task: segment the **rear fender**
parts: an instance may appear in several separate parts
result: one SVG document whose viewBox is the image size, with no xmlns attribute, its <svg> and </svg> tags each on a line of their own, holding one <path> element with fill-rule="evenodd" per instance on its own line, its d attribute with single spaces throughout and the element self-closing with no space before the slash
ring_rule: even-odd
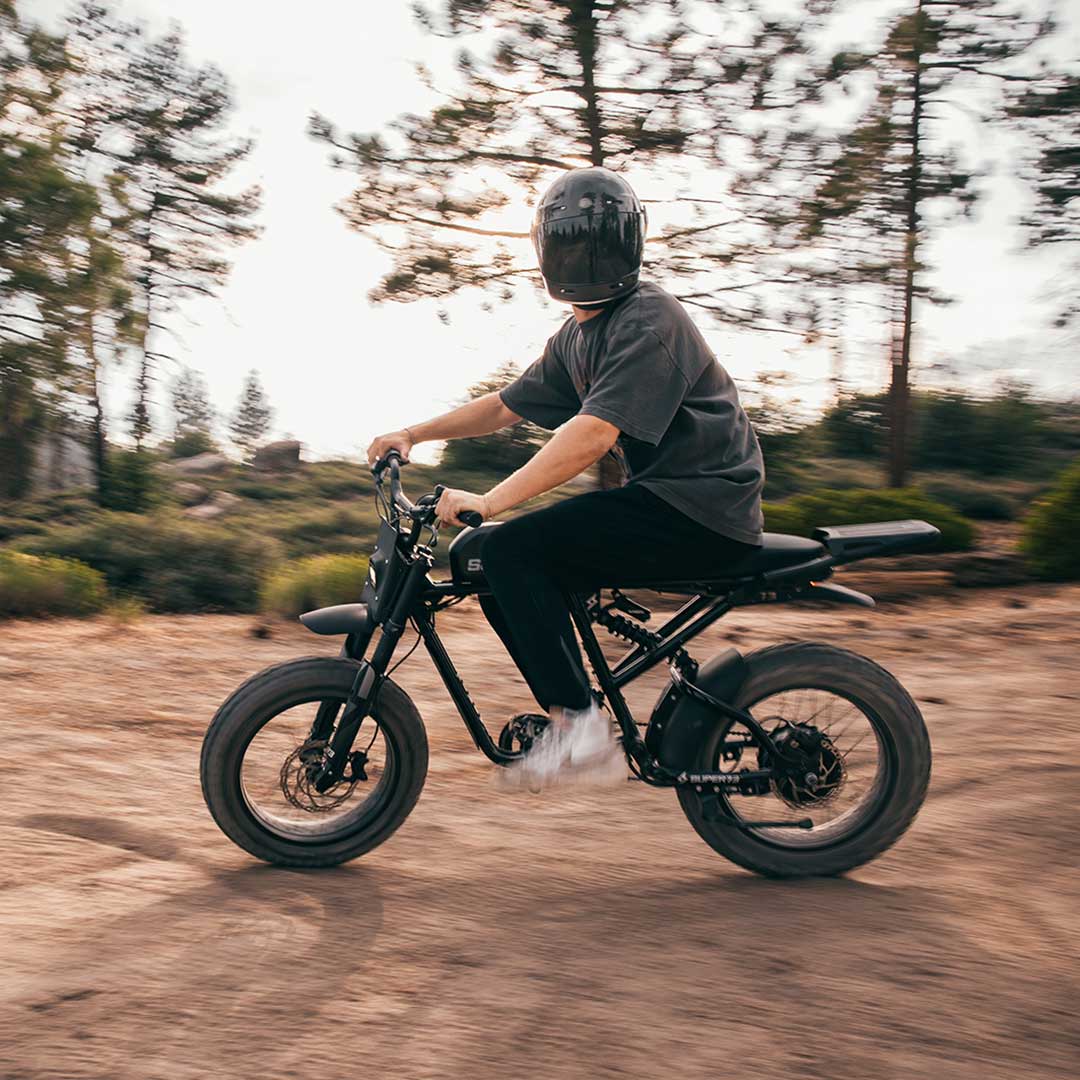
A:
<svg viewBox="0 0 1080 1080">
<path fill-rule="evenodd" d="M 669 682 L 657 700 L 645 736 L 646 746 L 661 765 L 677 773 L 691 768 L 696 764 L 698 748 L 717 725 L 731 723 L 730 719 L 704 704 L 688 697 Z M 727 703 L 733 703 L 748 674 L 747 662 L 735 648 L 729 648 L 701 665 L 693 683 L 711 696 Z"/>
</svg>

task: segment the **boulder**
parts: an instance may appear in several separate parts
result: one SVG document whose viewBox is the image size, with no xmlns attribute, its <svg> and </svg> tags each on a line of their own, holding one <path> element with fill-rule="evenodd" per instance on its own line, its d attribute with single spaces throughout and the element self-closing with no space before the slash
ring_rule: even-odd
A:
<svg viewBox="0 0 1080 1080">
<path fill-rule="evenodd" d="M 229 492 L 221 491 L 216 491 L 209 500 L 198 505 L 189 507 L 183 511 L 185 516 L 198 520 L 208 520 L 220 517 L 228 513 L 244 501 L 241 497 Z"/>
<path fill-rule="evenodd" d="M 203 502 L 207 497 L 209 489 L 191 481 L 180 481 L 175 484 L 173 489 L 183 506 L 192 506 Z"/>
<path fill-rule="evenodd" d="M 223 454 L 216 452 L 208 452 L 185 458 L 177 459 L 167 463 L 167 468 L 173 473 L 183 476 L 213 474 L 223 472 L 231 466 L 232 462 Z"/>
<path fill-rule="evenodd" d="M 280 440 L 264 445 L 256 450 L 252 462 L 254 468 L 267 471 L 291 471 L 299 468 L 301 443 L 296 440 Z"/>
</svg>

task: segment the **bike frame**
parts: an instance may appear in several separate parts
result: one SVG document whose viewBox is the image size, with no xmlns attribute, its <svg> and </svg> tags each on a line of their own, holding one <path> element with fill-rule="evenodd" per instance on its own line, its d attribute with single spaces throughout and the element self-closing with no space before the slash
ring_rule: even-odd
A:
<svg viewBox="0 0 1080 1080">
<path fill-rule="evenodd" d="M 568 595 L 567 600 L 569 612 L 597 681 L 602 698 L 607 702 L 620 727 L 628 753 L 638 761 L 647 752 L 636 722 L 621 691 L 626 685 L 658 664 L 675 656 L 687 642 L 734 607 L 729 595 L 713 597 L 697 596 L 686 603 L 655 633 L 663 642 L 650 650 L 638 645 L 628 651 L 612 669 L 601 649 L 586 602 L 580 595 Z M 491 594 L 485 587 L 463 585 L 453 582 L 430 582 L 413 617 L 425 646 L 477 747 L 493 762 L 505 765 L 520 755 L 502 750 L 491 737 L 435 627 L 434 613 L 447 604 L 470 595 L 483 596 Z"/>
<path fill-rule="evenodd" d="M 694 683 L 698 668 L 683 646 L 736 606 L 809 597 L 872 604 L 869 598 L 838 586 L 820 584 L 840 559 L 829 552 L 802 563 L 725 582 L 672 582 L 643 586 L 691 597 L 656 631 L 612 611 L 617 610 L 648 618 L 648 613 L 613 589 L 614 601 L 604 606 L 601 593 L 566 595 L 568 610 L 598 684 L 601 701 L 606 701 L 621 730 L 623 745 L 634 772 L 642 780 L 659 786 L 710 785 L 715 791 L 735 787 L 748 794 L 758 794 L 774 775 L 772 768 L 689 775 L 666 769 L 651 751 L 623 695 L 622 688 L 663 661 L 669 661 L 673 693 L 690 698 L 747 729 L 750 738 L 775 764 L 789 764 L 790 751 L 778 745 L 750 713 L 712 696 Z M 393 454 L 375 467 L 376 491 L 387 533 L 376 549 L 384 565 L 393 564 L 380 584 L 369 584 L 377 613 L 372 626 L 368 608 L 357 605 L 363 613 L 344 632 L 348 635 L 342 653 L 359 664 L 353 688 L 340 719 L 320 713 L 311 737 L 327 739 L 326 761 L 316 781 L 317 790 L 326 790 L 342 778 L 359 727 L 375 706 L 381 684 L 391 674 L 393 656 L 408 625 L 414 625 L 475 744 L 493 762 L 503 766 L 520 759 L 522 751 L 506 750 L 492 738 L 435 627 L 435 614 L 467 597 L 491 595 L 485 583 L 432 580 L 433 547 L 419 543 L 423 529 L 431 531 L 432 546 L 438 537 L 435 507 L 441 488 L 412 504 L 402 493 L 399 478 L 400 458 Z M 596 622 L 633 645 L 612 667 L 606 659 L 593 628 Z M 383 470 L 390 474 L 390 499 L 383 494 Z M 377 625 L 381 634 L 369 658 L 367 652 Z"/>
</svg>

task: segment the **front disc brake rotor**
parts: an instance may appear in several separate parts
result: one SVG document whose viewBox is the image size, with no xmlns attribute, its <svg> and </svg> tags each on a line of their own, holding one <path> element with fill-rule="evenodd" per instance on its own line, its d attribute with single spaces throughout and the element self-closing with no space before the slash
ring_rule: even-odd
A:
<svg viewBox="0 0 1080 1080">
<path fill-rule="evenodd" d="M 314 782 L 322 767 L 327 740 L 307 740 L 287 756 L 281 767 L 279 779 L 282 794 L 291 805 L 307 813 L 323 813 L 331 811 L 345 801 L 351 794 L 361 776 L 354 769 L 351 776 L 342 780 L 325 792 L 318 792 Z"/>
</svg>

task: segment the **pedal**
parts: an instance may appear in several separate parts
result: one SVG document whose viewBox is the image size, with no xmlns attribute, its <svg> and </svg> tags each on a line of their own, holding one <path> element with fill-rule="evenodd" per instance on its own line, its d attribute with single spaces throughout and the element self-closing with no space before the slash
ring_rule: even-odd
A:
<svg viewBox="0 0 1080 1080">
<path fill-rule="evenodd" d="M 611 590 L 612 600 L 610 606 L 642 622 L 647 622 L 651 617 L 651 611 L 631 599 L 617 589 Z"/>
</svg>

